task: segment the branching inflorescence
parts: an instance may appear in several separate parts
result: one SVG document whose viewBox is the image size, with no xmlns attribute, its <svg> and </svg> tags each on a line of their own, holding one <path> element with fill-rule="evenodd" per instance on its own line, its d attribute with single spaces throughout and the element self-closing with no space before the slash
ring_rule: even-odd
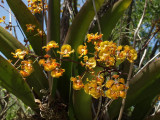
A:
<svg viewBox="0 0 160 120">
<path fill-rule="evenodd" d="M 81 64 L 81 66 L 85 68 L 84 74 L 83 75 L 79 75 L 75 77 L 71 77 L 70 81 L 71 80 L 73 84 L 73 89 L 76 90 L 84 89 L 85 92 L 93 97 L 97 99 L 102 96 L 107 97 L 111 99 L 116 99 L 119 97 L 125 98 L 126 95 L 125 90 L 128 89 L 125 85 L 125 81 L 124 79 L 120 77 L 122 73 L 118 70 L 118 65 L 124 61 L 126 58 L 129 62 L 133 62 L 137 58 L 137 54 L 136 50 L 129 46 L 118 46 L 112 41 L 102 41 L 101 39 L 103 35 L 101 34 L 95 33 L 97 34 L 88 34 L 87 37 L 87 42 L 83 45 L 79 45 L 77 49 L 78 57 L 81 61 L 76 63 Z M 63 74 L 66 70 L 61 68 L 61 64 L 57 62 L 57 57 L 55 51 L 63 57 L 69 57 L 71 56 L 69 55 L 76 51 L 73 50 L 69 44 L 63 44 L 60 51 L 56 50 L 60 46 L 54 41 L 50 41 L 47 45 L 42 47 L 46 52 L 46 55 L 42 56 L 34 56 L 38 59 L 36 59 L 46 72 L 50 72 L 51 76 L 54 78 L 58 78 L 63 75 Z M 34 62 L 33 63 L 31 59 L 26 60 L 26 55 L 28 56 L 31 54 L 26 50 L 17 49 L 13 54 L 15 58 L 17 58 L 22 59 L 20 67 L 21 65 L 20 73 L 23 77 L 27 77 L 33 72 L 33 68 L 32 65 Z M 34 30 L 35 26 L 31 25 L 25 25 L 27 26 L 27 31 L 30 32 Z M 89 44 L 94 46 L 94 52 L 91 53 L 87 48 L 87 43 L 89 46 Z M 54 55 L 53 56 L 55 57 L 51 57 L 51 55 L 47 54 L 47 52 L 53 50 Z M 87 77 L 83 77 L 88 73 L 92 75 L 92 78 L 90 79 Z M 95 69 L 100 68 L 98 71 Z"/>
<path fill-rule="evenodd" d="M 111 99 L 116 99 L 119 97 L 125 98 L 126 95 L 125 90 L 128 89 L 125 85 L 125 80 L 119 76 L 122 74 L 118 69 L 118 65 L 124 61 L 126 58 L 129 62 L 133 62 L 137 58 L 137 54 L 136 50 L 129 46 L 117 46 L 115 42 L 114 44 L 112 41 L 101 41 L 102 35 L 102 34 L 95 33 L 97 34 L 88 34 L 87 37 L 88 38 L 87 43 L 84 43 L 84 45 L 80 45 L 78 48 L 77 52 L 80 54 L 79 58 L 81 59 L 82 58 L 81 64 L 84 68 L 85 66 L 86 71 L 90 73 L 93 77 L 92 79 L 86 78 L 85 77 L 86 81 L 82 78 L 86 75 L 79 76 L 81 75 L 79 75 L 75 77 L 71 77 L 71 81 L 73 82 L 73 89 L 78 90 L 82 89 L 83 88 L 86 93 L 97 99 L 98 98 L 102 96 L 107 97 Z M 94 53 L 89 53 L 91 52 L 87 50 L 87 44 L 89 44 L 90 43 L 94 45 Z M 96 67 L 100 67 L 102 69 L 95 73 Z"/>
</svg>

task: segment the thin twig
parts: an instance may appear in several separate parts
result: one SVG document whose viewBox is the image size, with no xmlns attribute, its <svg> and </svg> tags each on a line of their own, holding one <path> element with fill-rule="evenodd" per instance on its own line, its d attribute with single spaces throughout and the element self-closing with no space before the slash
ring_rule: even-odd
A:
<svg viewBox="0 0 160 120">
<path fill-rule="evenodd" d="M 14 18 L 16 21 L 16 18 L 9 10 L 4 7 L 5 6 L 0 5 L 0 7 L 1 7 L 6 11 L 11 14 Z"/>
<path fill-rule="evenodd" d="M 107 100 L 102 109 L 102 111 L 108 107 L 113 101 L 112 99 L 108 101 Z"/>
<path fill-rule="evenodd" d="M 138 71 L 133 77 L 133 78 L 140 72 L 149 64 L 158 56 L 160 55 L 160 52 L 158 53 L 151 59 Z"/>
<path fill-rule="evenodd" d="M 139 64 L 139 68 L 140 68 L 146 55 L 147 49 L 145 49 L 142 57 Z"/>
<path fill-rule="evenodd" d="M 158 103 L 158 105 L 155 109 L 154 114 L 153 112 L 154 115 L 158 113 L 160 108 L 160 103 Z"/>
<path fill-rule="evenodd" d="M 133 48 L 135 48 L 135 43 L 136 45 L 135 39 L 136 41 L 137 34 L 139 30 L 141 25 L 144 18 L 144 16 L 146 12 L 147 4 L 148 0 L 145 0 L 144 10 L 138 25 L 135 31 L 134 35 L 134 39 Z"/>
<path fill-rule="evenodd" d="M 16 21 L 17 25 L 21 33 L 24 38 L 24 40 L 28 40 L 27 39 L 25 35 L 20 26 L 17 20 Z"/>
<path fill-rule="evenodd" d="M 2 112 L 1 111 L 0 118 L 2 118 L 2 117 L 12 106 L 16 104 L 16 100 L 14 103 L 9 106 Z"/>
<path fill-rule="evenodd" d="M 18 40 L 17 34 L 15 26 L 13 28 L 14 30 L 15 38 Z"/>
<path fill-rule="evenodd" d="M 97 120 L 99 114 L 101 109 L 102 99 L 102 95 L 99 99 L 98 109 L 95 117 L 94 120 Z"/>
<path fill-rule="evenodd" d="M 92 108 L 94 116 L 96 116 L 96 112 L 93 102 L 92 104 Z"/>
<path fill-rule="evenodd" d="M 49 31 L 50 27 L 49 29 L 50 25 L 51 15 L 50 17 L 51 9 L 51 4 L 54 2 L 50 0 L 49 2 L 48 9 L 48 15 L 47 28 L 48 32 L 47 30 L 48 34 L 47 35 L 47 42 L 46 40 L 47 44 L 48 44 L 50 40 L 50 31 L 49 33 L 50 29 Z M 53 78 L 51 76 L 51 72 L 47 72 L 48 80 L 50 94 L 50 99 L 51 97 L 52 91 L 53 82 Z M 42 0 L 43 10 L 42 12 L 43 16 L 42 28 L 42 32 L 44 28 L 44 20 L 45 16 L 44 5 L 44 0 Z M 42 47 L 43 45 L 43 37 L 45 36 L 42 36 Z M 51 102 L 51 98 L 49 101 L 49 104 Z M 50 52 L 47 52 L 48 55 Z"/>
<path fill-rule="evenodd" d="M 16 65 L 20 60 L 19 58 L 14 64 L 15 67 Z"/>
<path fill-rule="evenodd" d="M 95 16 L 97 21 L 98 27 L 100 34 L 102 33 L 100 24 L 97 12 L 95 2 L 95 0 L 92 0 L 93 4 L 94 12 L 95 10 Z"/>
<path fill-rule="evenodd" d="M 9 26 L 10 32 L 12 35 L 12 20 L 11 9 L 9 7 Z"/>
<path fill-rule="evenodd" d="M 3 97 L 0 97 L 0 100 L 4 99 L 10 96 L 8 94 Z"/>
<path fill-rule="evenodd" d="M 74 19 L 74 14 L 72 8 L 71 9 L 69 1 L 66 1 L 67 4 L 66 4 L 69 12 L 71 16 L 72 19 Z"/>
<path fill-rule="evenodd" d="M 146 11 L 148 0 L 145 0 L 145 3 L 143 13 L 137 27 L 134 34 L 133 44 L 133 48 L 135 48 L 137 34 L 139 30 L 141 25 Z M 130 66 L 129 72 L 126 85 L 128 88 L 132 74 L 133 68 L 134 63 L 131 63 Z M 121 120 L 122 118 L 123 113 L 125 105 L 126 98 L 125 97 L 122 101 L 122 105 L 121 106 L 119 115 L 118 120 Z M 125 91 L 127 96 L 127 89 Z"/>
<path fill-rule="evenodd" d="M 147 42 L 146 40 L 145 46 L 144 44 L 142 48 L 139 52 L 143 50 L 147 47 L 149 43 L 152 39 L 160 30 L 160 27 L 157 31 L 156 29 L 156 32 L 153 33 L 151 37 Z"/>
<path fill-rule="evenodd" d="M 43 34 L 44 28 L 44 20 L 45 16 L 44 5 L 44 0 L 42 0 L 42 10 L 43 8 L 42 13 L 42 32 Z M 44 35 L 42 34 L 42 48 L 43 46 L 44 42 L 43 44 L 44 39 Z M 42 50 L 42 55 L 43 53 L 43 48 Z"/>
</svg>

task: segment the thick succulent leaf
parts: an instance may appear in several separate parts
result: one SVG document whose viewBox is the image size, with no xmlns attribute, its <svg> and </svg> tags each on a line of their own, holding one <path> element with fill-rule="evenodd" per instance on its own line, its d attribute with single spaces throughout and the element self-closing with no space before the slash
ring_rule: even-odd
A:
<svg viewBox="0 0 160 120">
<path fill-rule="evenodd" d="M 149 104 L 150 105 L 155 96 L 157 96 L 160 92 L 160 86 L 159 88 L 160 80 L 160 59 L 158 59 L 144 67 L 141 71 L 132 78 L 130 84 L 130 88 L 129 88 L 126 100 L 126 105 L 125 107 L 126 109 L 132 106 L 138 107 L 134 109 L 137 110 L 134 112 L 133 110 L 134 116 L 136 112 L 139 116 L 139 111 L 140 113 L 143 109 L 147 109 L 144 107 Z M 118 115 L 121 104 L 121 101 L 119 100 L 117 101 L 115 101 L 111 106 L 109 110 L 111 118 L 113 118 L 117 116 Z M 150 107 L 147 107 L 148 110 L 145 110 L 142 115 L 138 118 L 136 119 L 140 119 L 144 118 L 147 111 L 149 111 Z M 150 102 L 151 103 L 144 104 L 144 100 L 145 102 L 146 100 Z"/>
<path fill-rule="evenodd" d="M 7 0 L 7 2 L 9 6 L 14 14 L 25 34 L 27 38 L 32 46 L 33 49 L 37 55 L 42 55 L 42 45 L 43 47 L 46 43 L 46 35 L 43 36 L 43 41 L 42 39 L 38 34 L 37 29 L 42 29 L 41 26 L 37 20 L 33 14 L 32 16 L 32 14 L 27 7 L 22 1 L 23 0 Z M 25 31 L 27 30 L 26 24 L 32 24 L 36 26 L 35 31 L 33 32 L 29 32 Z"/>
<path fill-rule="evenodd" d="M 20 49 L 24 50 L 27 48 L 24 46 L 15 38 L 8 32 L 4 29 L 5 28 L 0 27 L 0 51 L 9 59 L 14 60 L 13 62 L 13 64 L 16 60 L 11 53 L 11 52 L 15 52 L 16 49 Z M 28 76 L 26 80 L 30 87 L 32 87 L 34 92 L 40 97 L 42 97 L 42 94 L 40 92 L 41 89 L 48 89 L 48 82 L 41 68 L 36 61 L 34 64 L 34 71 L 29 77 Z"/>
<path fill-rule="evenodd" d="M 48 19 L 47 26 L 48 24 L 47 31 L 47 37 L 48 41 L 54 40 L 55 41 L 59 44 L 60 44 L 60 0 L 49 0 L 48 15 Z"/>
<path fill-rule="evenodd" d="M 34 97 L 31 90 L 24 79 L 22 77 L 15 68 L 14 66 L 13 66 L 6 60 L 1 56 L 0 57 L 0 85 L 5 88 L 10 92 L 12 93 L 20 99 L 27 105 L 31 107 L 32 109 L 36 109 L 38 107 L 35 102 L 34 99 Z"/>
<path fill-rule="evenodd" d="M 147 116 L 149 111 L 152 106 L 151 102 L 152 104 L 152 99 L 146 99 L 145 101 L 138 103 L 134 106 L 134 110 L 132 114 L 132 117 L 131 118 L 135 120 L 142 120 Z"/>
<path fill-rule="evenodd" d="M 78 120 L 92 120 L 92 113 L 91 109 L 92 101 L 91 103 L 92 99 L 91 96 L 90 96 L 83 91 L 85 90 L 81 90 L 77 91 L 74 91 L 74 97 L 73 95 L 74 99 L 74 104 L 73 102 L 74 109 L 76 116 L 77 119 L 78 117 Z"/>
<path fill-rule="evenodd" d="M 110 35 L 112 31 L 116 25 L 118 21 L 122 16 L 124 12 L 129 6 L 131 4 L 132 0 L 120 0 L 116 2 L 112 7 L 111 9 L 110 7 L 108 11 L 107 9 L 107 12 L 100 18 L 100 22 L 103 35 L 103 39 L 106 40 L 107 40 Z M 98 29 L 97 25 L 94 29 L 93 27 L 93 30 L 90 30 L 94 33 L 96 33 Z"/>
<path fill-rule="evenodd" d="M 47 41 L 50 42 L 48 41 L 53 41 L 53 40 L 60 45 L 60 0 L 49 0 L 48 10 L 48 14 L 47 29 Z M 53 79 L 52 94 L 52 96 L 54 96 L 56 92 L 57 84 L 57 79 Z M 52 52 L 51 55 L 54 55 Z M 59 57 L 58 55 L 57 53 L 57 57 Z"/>
<path fill-rule="evenodd" d="M 118 20 L 120 19 L 124 12 L 129 6 L 131 4 L 132 0 L 120 0 L 116 2 L 111 9 L 107 12 L 106 13 L 102 18 L 100 21 L 101 21 L 102 29 L 102 33 L 104 34 L 103 39 L 104 37 L 104 40 L 108 39 L 108 38 L 116 24 L 117 24 Z"/>
<path fill-rule="evenodd" d="M 14 56 L 10 54 L 12 53 L 10 52 L 13 52 L 17 49 L 26 49 L 19 41 L 8 32 L 2 27 L 0 25 L 0 51 L 9 59 L 13 60 L 14 63 L 16 59 L 12 57 Z"/>
<path fill-rule="evenodd" d="M 31 72 L 31 75 L 26 78 L 26 80 L 29 85 L 33 90 L 33 92 L 34 90 L 37 96 L 37 98 L 41 98 L 40 99 L 42 98 L 44 94 L 40 92 L 43 88 L 44 89 L 47 90 L 48 88 L 48 82 L 46 77 L 42 69 L 39 65 L 38 62 L 36 62 L 33 64 L 34 70 L 32 74 Z"/>
<path fill-rule="evenodd" d="M 65 40 L 65 45 L 66 43 L 71 45 L 73 49 L 75 49 L 76 50 L 79 45 L 82 44 L 85 38 L 85 36 L 88 30 L 89 26 L 95 15 L 95 14 L 93 6 L 92 0 L 87 0 L 86 2 L 81 9 L 74 19 L 72 24 L 69 29 Z M 98 11 L 104 2 L 106 0 L 96 0 L 95 2 L 96 6 L 96 10 Z"/>
</svg>

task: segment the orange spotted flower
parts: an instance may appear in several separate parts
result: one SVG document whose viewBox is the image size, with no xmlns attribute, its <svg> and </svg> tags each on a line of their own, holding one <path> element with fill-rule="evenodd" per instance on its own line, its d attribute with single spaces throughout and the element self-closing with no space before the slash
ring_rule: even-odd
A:
<svg viewBox="0 0 160 120">
<path fill-rule="evenodd" d="M 30 24 L 26 24 L 27 30 L 27 32 L 33 32 L 35 28 L 35 25 Z"/>
<path fill-rule="evenodd" d="M 97 42 L 101 41 L 101 39 L 103 35 L 104 34 L 99 34 L 98 36 L 98 33 L 94 34 L 93 33 L 91 34 L 87 34 L 88 41 L 86 42 L 93 42 L 93 43 L 97 41 L 99 41 Z"/>
<path fill-rule="evenodd" d="M 52 48 L 58 48 L 59 46 L 57 45 L 59 44 L 54 41 L 51 41 L 47 44 L 48 45 L 41 48 L 45 49 L 46 53 L 47 52 Z"/>
<path fill-rule="evenodd" d="M 41 13 L 39 12 L 43 11 L 43 9 L 42 0 L 27 0 L 28 2 L 28 8 L 33 14 L 37 13 Z M 44 10 L 47 10 L 48 6 L 46 2 L 44 2 Z"/>
<path fill-rule="evenodd" d="M 105 91 L 105 94 L 108 98 L 113 99 L 117 99 L 119 97 L 125 98 L 126 95 L 125 90 L 126 89 L 128 88 L 124 85 L 125 82 L 123 78 L 119 78 L 119 75 L 113 75 L 112 78 L 116 79 L 114 80 L 109 80 L 105 83 L 105 87 L 109 89 Z"/>
<path fill-rule="evenodd" d="M 77 50 L 78 54 L 80 54 L 79 58 L 80 58 L 84 55 L 86 55 L 88 51 L 87 48 L 86 44 L 84 45 L 82 45 L 78 46 Z"/>
<path fill-rule="evenodd" d="M 38 34 L 41 38 L 43 36 L 44 32 L 42 30 L 38 29 L 37 30 Z"/>
<path fill-rule="evenodd" d="M 45 55 L 45 58 L 48 58 L 45 60 L 46 59 L 41 59 L 39 60 L 39 64 L 43 66 L 45 71 L 51 71 L 51 76 L 55 78 L 60 78 L 58 77 L 62 76 L 65 71 L 64 69 L 60 68 L 60 64 L 56 62 L 56 59 L 49 58 L 51 57 L 49 55 Z"/>
<path fill-rule="evenodd" d="M 70 54 L 74 52 L 74 50 L 71 50 L 71 46 L 68 44 L 66 44 L 61 47 L 61 51 L 58 51 L 56 52 L 60 54 L 64 57 L 70 57 Z"/>
<path fill-rule="evenodd" d="M 58 77 L 62 76 L 65 71 L 66 70 L 59 68 L 55 68 L 57 69 L 53 69 L 51 72 L 51 76 L 55 78 L 60 78 Z"/>
<path fill-rule="evenodd" d="M 88 94 L 97 99 L 101 96 L 103 95 L 103 93 L 102 86 L 97 84 L 97 81 L 93 79 L 93 80 L 90 81 L 84 85 L 84 91 Z"/>
<path fill-rule="evenodd" d="M 71 79 L 70 79 L 73 83 L 73 89 L 75 90 L 79 90 L 84 87 L 84 85 L 80 76 L 76 76 L 78 77 L 71 77 Z"/>
<path fill-rule="evenodd" d="M 57 67 L 58 66 L 60 66 L 60 64 L 56 62 L 56 59 L 48 58 L 47 60 L 41 59 L 39 60 L 39 64 L 42 65 L 43 65 L 45 71 L 51 71 Z"/>
<path fill-rule="evenodd" d="M 116 56 L 117 60 L 121 60 L 122 62 L 126 57 L 128 61 L 131 62 L 132 62 L 137 59 L 137 54 L 136 50 L 131 47 L 127 45 L 125 47 L 124 45 L 124 50 L 120 51 L 121 50 L 118 51 Z M 121 49 L 122 49 L 122 48 L 121 47 Z"/>
<path fill-rule="evenodd" d="M 26 61 L 22 61 L 21 64 L 21 68 L 20 73 L 23 77 L 27 77 L 28 76 L 33 72 L 32 61 L 33 60 L 24 60 Z"/>
<path fill-rule="evenodd" d="M 28 51 L 19 49 L 18 49 L 14 51 L 16 52 L 15 53 L 11 52 L 11 54 L 15 55 L 13 57 L 15 58 L 24 59 L 25 55 L 29 54 L 28 53 Z"/>
<path fill-rule="evenodd" d="M 88 58 L 88 56 L 84 56 L 84 62 L 85 62 L 84 64 L 81 60 L 81 65 L 84 66 L 86 66 L 86 68 L 92 69 L 96 67 L 96 61 L 94 57 Z"/>
</svg>

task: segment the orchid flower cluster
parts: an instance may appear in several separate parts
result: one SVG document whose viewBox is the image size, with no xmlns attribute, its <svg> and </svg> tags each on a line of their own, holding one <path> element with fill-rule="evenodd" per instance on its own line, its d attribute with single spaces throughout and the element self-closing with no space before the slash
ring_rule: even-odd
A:
<svg viewBox="0 0 160 120">
<path fill-rule="evenodd" d="M 125 60 L 127 60 L 132 63 L 137 58 L 137 54 L 136 50 L 129 46 L 128 45 L 124 46 L 118 46 L 112 41 L 102 41 L 102 36 L 104 35 L 100 34 L 96 33 L 97 34 L 88 34 L 87 37 L 87 41 L 83 45 L 79 45 L 77 49 L 78 57 L 81 61 L 77 64 L 79 64 L 86 69 L 83 75 L 79 75 L 70 79 L 72 81 L 74 90 L 79 90 L 84 89 L 85 92 L 93 97 L 97 99 L 102 96 L 107 97 L 111 99 L 117 99 L 118 97 L 125 98 L 126 94 L 125 90 L 129 88 L 125 85 L 125 81 L 124 79 L 120 77 L 122 73 L 118 70 L 117 66 Z M 56 50 L 60 46 L 54 41 L 50 41 L 47 45 L 42 47 L 46 52 L 46 54 L 42 57 L 37 57 L 38 59 L 39 64 L 43 67 L 44 71 L 49 72 L 53 78 L 58 78 L 63 75 L 64 71 L 66 70 L 61 68 L 61 64 L 57 62 L 57 59 L 54 55 L 54 59 L 48 54 L 50 50 L 53 50 L 53 53 L 56 55 L 55 51 L 63 57 L 70 57 L 70 56 L 74 51 L 69 44 L 66 44 L 62 45 L 60 51 Z M 34 70 L 32 66 L 33 62 L 29 58 L 29 60 L 24 59 L 26 55 L 29 55 L 29 52 L 25 50 L 18 49 L 14 52 L 16 53 L 11 53 L 15 56 L 12 57 L 18 58 L 22 60 L 20 74 L 24 77 L 28 77 L 33 71 Z M 95 47 L 92 47 L 94 52 L 90 52 L 86 47 L 90 44 Z M 92 78 L 83 77 L 88 73 L 91 74 Z M 27 25 L 27 30 L 33 30 L 28 28 L 28 26 L 30 26 L 34 30 L 33 26 Z M 98 67 L 98 71 L 96 70 Z"/>
<path fill-rule="evenodd" d="M 36 26 L 31 24 L 26 24 L 27 30 L 27 32 L 31 32 L 30 33 L 34 31 L 35 31 Z M 37 29 L 37 32 L 39 32 L 35 35 L 39 35 L 41 38 L 44 34 L 44 31 L 43 31 L 39 29 Z"/>
<path fill-rule="evenodd" d="M 33 71 L 34 70 L 32 64 L 32 60 L 30 59 L 26 60 L 24 59 L 27 54 L 28 56 L 28 51 L 26 50 L 17 49 L 17 51 L 16 49 L 14 54 L 12 51 L 11 55 L 12 54 L 14 58 L 18 58 L 18 60 L 22 60 L 21 63 L 20 67 L 21 69 L 19 71 L 22 76 L 25 77 L 29 76 Z"/>
<path fill-rule="evenodd" d="M 47 54 L 40 58 L 43 58 L 38 60 L 39 64 L 43 67 L 44 71 L 49 72 L 51 72 L 51 76 L 54 78 L 58 78 L 64 74 L 65 70 L 61 68 L 61 64 L 57 62 L 57 60 L 52 58 L 50 55 Z M 22 76 L 24 77 L 28 77 L 33 71 L 34 70 L 33 67 L 32 63 L 35 63 L 30 59 L 26 60 L 26 57 L 24 56 L 28 55 L 29 57 L 29 52 L 26 50 L 17 49 L 14 54 L 12 51 L 13 57 L 15 58 L 19 58 L 19 60 L 23 60 L 21 62 L 21 70 L 19 71 Z M 71 50 L 71 46 L 67 44 L 61 47 L 61 51 L 57 51 L 57 53 L 61 54 L 64 57 L 70 57 L 70 54 L 74 52 L 74 50 Z M 44 48 L 46 52 L 50 51 L 52 49 L 60 48 L 59 47 L 58 43 L 54 42 L 56 41 L 50 41 L 47 45 L 42 47 L 43 50 Z M 34 56 L 38 58 L 40 57 Z"/>
<path fill-rule="evenodd" d="M 97 99 L 102 96 L 107 97 L 111 99 L 117 99 L 118 97 L 125 98 L 126 94 L 125 90 L 129 88 L 125 85 L 125 81 L 124 79 L 120 77 L 121 73 L 117 68 L 118 64 L 122 63 L 126 58 L 129 62 L 135 62 L 133 61 L 137 59 L 137 54 L 136 50 L 129 46 L 128 45 L 124 46 L 118 46 L 112 41 L 102 41 L 101 37 L 104 35 L 100 34 L 96 33 L 97 34 L 88 34 L 87 37 L 87 43 L 84 43 L 84 45 L 80 45 L 77 50 L 77 51 L 80 56 L 79 55 L 79 59 L 83 60 L 81 62 L 81 66 L 85 67 L 86 71 L 90 73 L 93 77 L 92 79 L 86 78 L 84 73 L 82 76 L 79 75 L 75 77 L 71 77 L 71 81 L 73 82 L 73 89 L 77 90 L 84 89 L 85 92 L 93 97 Z M 91 44 L 90 43 L 94 46 L 94 53 L 91 53 L 87 48 L 87 44 Z M 96 73 L 96 68 L 102 68 L 97 72 Z"/>
<path fill-rule="evenodd" d="M 28 9 L 34 14 L 39 13 L 39 14 L 44 10 L 42 9 L 47 10 L 48 7 L 47 2 L 48 1 L 44 0 L 44 9 L 43 6 L 42 0 L 27 0 L 28 2 Z"/>
<path fill-rule="evenodd" d="M 19 71 L 22 76 L 23 77 L 27 77 L 34 71 L 32 63 L 33 64 L 37 59 L 38 61 L 38 63 L 43 67 L 44 71 L 49 72 L 51 72 L 51 76 L 54 78 L 58 78 L 64 74 L 65 70 L 61 68 L 61 64 L 57 62 L 57 61 L 54 57 L 54 59 L 49 55 L 47 54 L 43 56 L 34 56 L 35 57 L 37 58 L 34 62 L 30 59 L 26 59 L 29 58 L 25 56 L 30 56 L 30 54 L 28 50 L 24 50 L 18 49 L 14 51 L 16 52 L 14 53 L 12 52 L 14 58 L 18 58 L 18 61 L 21 60 L 21 63 L 19 67 L 17 68 L 22 68 Z M 74 52 L 74 50 L 71 50 L 71 46 L 67 44 L 66 44 L 61 47 L 61 51 L 58 51 L 56 52 L 64 57 L 70 57 L 70 54 Z M 46 52 L 48 52 L 52 49 L 55 49 L 53 50 L 54 52 L 56 48 L 59 48 L 59 44 L 54 41 L 50 41 L 47 45 L 42 47 Z M 32 32 L 34 31 L 36 26 L 31 24 L 26 24 L 27 29 L 26 27 L 27 32 Z M 43 33 L 41 32 L 38 33 L 41 37 Z M 33 56 L 33 54 L 31 55 Z M 38 29 L 37 30 L 38 32 Z M 40 58 L 42 59 L 39 59 Z"/>
</svg>

